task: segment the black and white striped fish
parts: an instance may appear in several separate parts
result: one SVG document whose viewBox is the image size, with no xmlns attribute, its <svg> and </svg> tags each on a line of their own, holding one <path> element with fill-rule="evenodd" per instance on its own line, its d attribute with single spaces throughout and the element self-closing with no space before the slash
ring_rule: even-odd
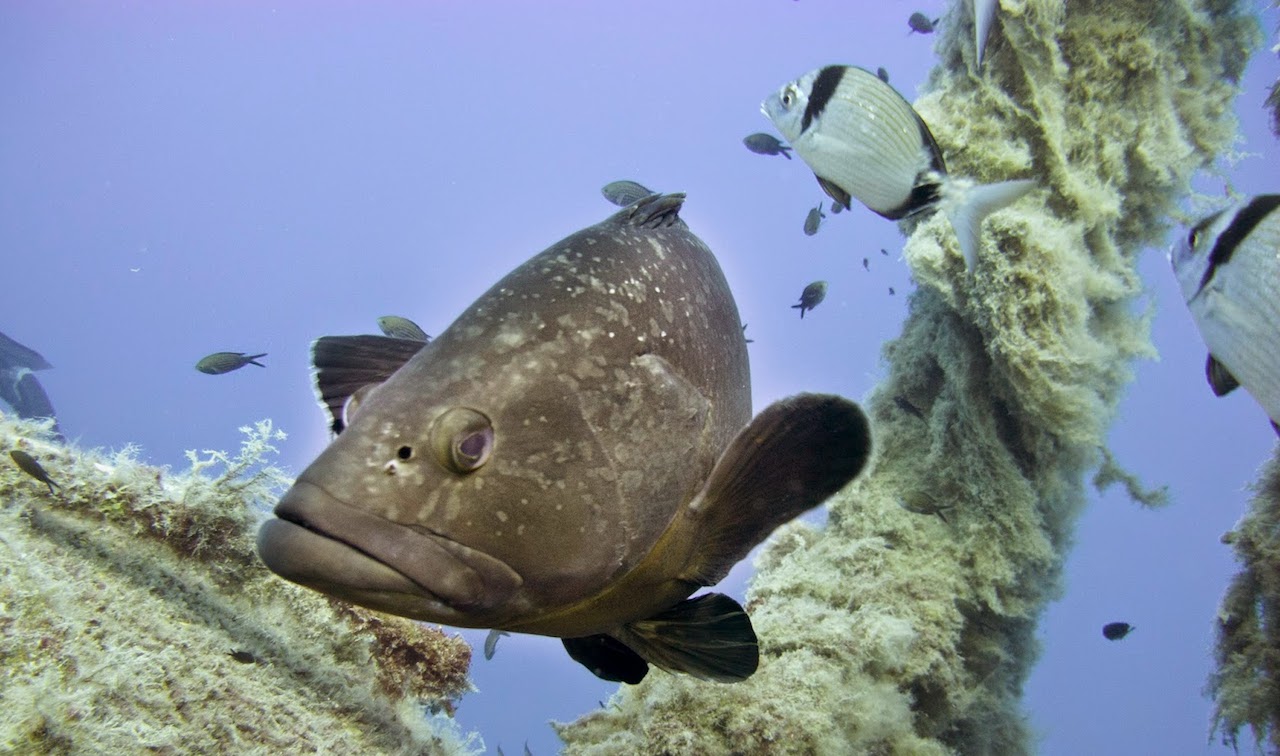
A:
<svg viewBox="0 0 1280 756">
<path fill-rule="evenodd" d="M 981 222 L 987 215 L 1014 202 L 1036 185 L 1032 180 L 1016 180 L 983 185 L 947 174 L 940 148 L 922 119 L 899 93 L 873 73 L 855 66 L 831 65 L 810 72 L 784 86 L 762 103 L 762 110 L 812 170 L 826 193 L 847 208 L 853 197 L 884 218 L 895 220 L 943 208 L 956 232 L 968 268 L 972 271 L 978 254 Z"/>
<path fill-rule="evenodd" d="M 1170 261 L 1191 314 L 1209 350 L 1205 374 L 1215 395 L 1221 396 L 1242 385 L 1262 406 L 1280 435 L 1280 194 L 1265 194 L 1243 199 L 1197 223 L 1170 251 Z"/>
</svg>

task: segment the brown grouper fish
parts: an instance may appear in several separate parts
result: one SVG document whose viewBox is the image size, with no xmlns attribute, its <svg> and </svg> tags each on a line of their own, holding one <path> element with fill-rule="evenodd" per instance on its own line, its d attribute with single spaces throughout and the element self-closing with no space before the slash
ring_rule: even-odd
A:
<svg viewBox="0 0 1280 756">
<path fill-rule="evenodd" d="M 742 606 L 722 593 L 691 594 L 718 581 L 772 530 L 828 498 L 863 470 L 872 449 L 868 421 L 857 404 L 835 395 L 803 394 L 783 399 L 751 417 L 749 365 L 737 307 L 716 259 L 679 217 L 684 194 L 650 196 L 538 253 L 500 280 L 429 344 L 376 336 L 322 337 L 312 347 L 318 388 L 338 435 L 285 494 L 258 535 L 258 552 L 271 570 L 295 582 L 372 609 L 449 625 L 540 634 L 562 638 L 570 656 L 604 679 L 637 683 L 651 665 L 727 683 L 747 678 L 759 664 L 756 635 Z"/>
</svg>

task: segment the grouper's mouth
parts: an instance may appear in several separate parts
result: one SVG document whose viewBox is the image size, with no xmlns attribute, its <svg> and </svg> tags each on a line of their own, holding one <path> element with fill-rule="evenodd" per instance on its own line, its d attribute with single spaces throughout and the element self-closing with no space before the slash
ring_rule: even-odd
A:
<svg viewBox="0 0 1280 756">
<path fill-rule="evenodd" d="M 315 484 L 299 480 L 287 491 L 274 510 L 275 517 L 262 524 L 257 539 L 258 553 L 270 570 L 291 581 L 364 606 L 409 617 L 460 625 L 466 617 L 495 608 L 515 594 L 523 579 L 506 564 L 486 554 L 420 528 L 399 524 L 343 503 Z"/>
</svg>

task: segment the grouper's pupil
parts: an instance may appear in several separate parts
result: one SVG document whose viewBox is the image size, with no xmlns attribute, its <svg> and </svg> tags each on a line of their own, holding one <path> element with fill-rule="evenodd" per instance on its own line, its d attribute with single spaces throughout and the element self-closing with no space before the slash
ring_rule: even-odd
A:
<svg viewBox="0 0 1280 756">
<path fill-rule="evenodd" d="M 460 461 L 466 466 L 474 468 L 480 466 L 485 460 L 491 440 L 491 432 L 488 429 L 473 433 L 464 438 L 458 446 Z"/>
</svg>

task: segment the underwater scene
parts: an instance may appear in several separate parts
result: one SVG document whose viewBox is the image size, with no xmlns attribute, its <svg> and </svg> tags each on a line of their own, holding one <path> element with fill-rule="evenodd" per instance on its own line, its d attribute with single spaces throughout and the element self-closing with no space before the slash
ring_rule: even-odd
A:
<svg viewBox="0 0 1280 756">
<path fill-rule="evenodd" d="M 1060 0 L 648 2 L 53 2 L 0 5 L 0 260 L 0 754 L 1280 754 L 1280 5 L 1269 0 Z"/>
</svg>

